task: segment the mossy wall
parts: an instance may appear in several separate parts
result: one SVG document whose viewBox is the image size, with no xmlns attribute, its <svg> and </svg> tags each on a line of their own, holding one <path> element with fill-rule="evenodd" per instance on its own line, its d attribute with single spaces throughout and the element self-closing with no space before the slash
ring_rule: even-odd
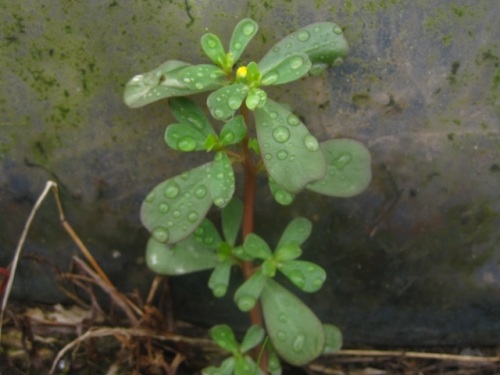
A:
<svg viewBox="0 0 500 375">
<path fill-rule="evenodd" d="M 121 289 L 146 288 L 152 275 L 141 262 L 147 235 L 138 221 L 139 206 L 149 189 L 160 181 L 206 159 L 203 153 L 189 160 L 167 148 L 163 141 L 164 127 L 172 120 L 164 101 L 132 111 L 121 102 L 124 85 L 133 75 L 152 69 L 167 59 L 204 62 L 198 40 L 207 31 L 217 33 L 226 42 L 233 27 L 242 17 L 252 17 L 260 24 L 260 32 L 248 50 L 248 58 L 257 59 L 282 36 L 309 22 L 328 20 L 341 24 L 352 49 L 344 64 L 319 77 L 312 77 L 272 91 L 272 96 L 291 105 L 320 140 L 333 137 L 350 137 L 363 141 L 372 152 L 374 178 L 369 190 L 352 200 L 331 199 L 303 192 L 292 207 L 280 207 L 271 202 L 265 187 L 257 208 L 257 230 L 270 240 L 269 226 L 276 223 L 278 234 L 289 216 L 306 216 L 316 224 L 306 250 L 307 256 L 326 265 L 330 277 L 319 294 L 305 297 L 324 320 L 336 323 L 344 330 L 347 342 L 383 344 L 496 344 L 500 331 L 500 76 L 500 3 L 487 0 L 442 1 L 380 0 L 340 1 L 261 0 L 237 2 L 218 0 L 43 2 L 29 1 L 0 3 L 0 265 L 8 264 L 27 215 L 47 179 L 58 181 L 69 220 Z M 16 297 L 51 302 L 63 299 L 55 286 L 52 272 L 57 268 L 65 270 L 76 249 L 62 229 L 51 198 L 43 206 L 30 234 L 15 286 Z M 194 281 L 188 277 L 173 280 L 178 316 L 204 325 L 228 319 L 228 304 L 220 308 L 207 298 L 207 311 L 200 315 L 207 274 L 199 274 Z M 244 325 L 245 319 L 237 314 L 236 319 Z"/>
</svg>

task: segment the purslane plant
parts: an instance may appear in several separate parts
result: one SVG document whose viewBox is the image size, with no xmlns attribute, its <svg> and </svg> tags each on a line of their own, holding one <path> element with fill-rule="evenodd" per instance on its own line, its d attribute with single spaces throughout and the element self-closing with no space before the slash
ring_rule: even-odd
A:
<svg viewBox="0 0 500 375">
<path fill-rule="evenodd" d="M 239 58 L 258 30 L 258 24 L 250 19 L 242 19 L 232 33 L 227 53 L 219 38 L 210 32 L 201 37 L 201 47 L 212 63 L 193 65 L 179 60 L 169 60 L 152 71 L 135 76 L 126 85 L 124 99 L 128 107 L 137 108 L 167 97 L 176 123 L 168 125 L 164 137 L 168 146 L 182 152 L 206 151 L 214 154 L 213 160 L 160 183 L 147 195 L 141 207 L 141 221 L 151 234 L 146 251 L 147 264 L 154 272 L 167 275 L 180 275 L 213 268 L 207 284 L 215 297 L 222 297 L 227 293 L 232 267 L 240 267 L 245 281 L 237 288 L 233 298 L 239 309 L 250 313 L 252 324 L 239 345 L 230 327 L 222 324 L 211 329 L 213 340 L 232 355 L 219 366 L 205 369 L 206 374 L 254 374 L 258 372 L 281 373 L 280 359 L 294 365 L 306 364 L 323 353 L 338 350 L 342 343 L 342 335 L 336 326 L 321 323 L 311 309 L 275 278 L 279 273 L 301 290 L 310 293 L 318 291 L 326 280 L 326 272 L 318 265 L 300 259 L 303 244 L 311 234 L 312 224 L 305 218 L 295 218 L 286 226 L 278 243 L 273 247 L 253 231 L 253 217 L 257 174 L 267 175 L 271 194 L 279 205 L 289 205 L 300 191 L 306 189 L 332 197 L 349 197 L 364 191 L 371 179 L 370 154 L 364 145 L 352 139 L 335 139 L 319 142 L 288 106 L 269 99 L 264 87 L 289 83 L 310 74 L 319 74 L 329 67 L 341 63 L 348 52 L 348 45 L 339 26 L 331 22 L 314 23 L 290 34 L 280 41 L 258 62 L 241 63 Z M 243 202 L 235 198 L 235 176 L 234 167 L 242 165 L 244 182 Z M 206 216 L 213 204 L 221 209 L 222 234 Z M 187 96 L 210 91 L 205 103 L 212 119 Z M 260 345 L 261 357 L 253 358 L 250 351 Z"/>
</svg>

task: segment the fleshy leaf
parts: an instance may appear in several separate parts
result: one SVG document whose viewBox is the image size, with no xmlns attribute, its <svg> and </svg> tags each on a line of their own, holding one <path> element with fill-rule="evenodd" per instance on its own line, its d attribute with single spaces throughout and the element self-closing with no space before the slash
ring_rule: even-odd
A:
<svg viewBox="0 0 500 375">
<path fill-rule="evenodd" d="M 320 147 L 327 161 L 327 172 L 323 178 L 308 185 L 307 188 L 315 192 L 330 196 L 339 197 L 350 197 L 361 193 L 369 184 L 371 180 L 371 157 L 367 148 L 360 142 L 350 139 L 334 139 L 323 142 Z"/>
<path fill-rule="evenodd" d="M 239 232 L 242 220 L 243 210 L 243 206 L 242 202 L 238 199 L 233 198 L 222 210 L 221 217 L 222 215 L 222 231 L 223 231 L 225 240 L 232 246 L 234 246 Z"/>
<path fill-rule="evenodd" d="M 277 64 L 270 70 L 266 72 L 261 72 L 262 74 L 261 84 L 265 86 L 268 85 L 277 85 L 287 83 L 299 79 L 308 73 L 312 65 L 311 62 L 306 54 L 297 54 L 295 55 L 287 56 Z"/>
<path fill-rule="evenodd" d="M 240 108 L 248 93 L 248 89 L 247 85 L 240 83 L 235 83 L 221 88 L 209 95 L 207 99 L 207 105 L 213 117 L 219 120 L 226 120 L 233 116 L 236 110 Z"/>
<path fill-rule="evenodd" d="M 228 204 L 234 194 L 235 186 L 235 181 L 234 172 L 229 158 L 225 152 L 218 152 L 215 157 L 211 167 L 209 186 L 211 196 L 215 205 L 219 207 L 223 207 Z"/>
<path fill-rule="evenodd" d="M 254 258 L 267 259 L 272 257 L 272 253 L 270 248 L 266 242 L 260 237 L 254 233 L 251 233 L 246 236 L 244 243 L 244 249 L 246 253 Z"/>
<path fill-rule="evenodd" d="M 234 371 L 236 361 L 234 357 L 231 356 L 223 361 L 219 367 L 211 366 L 208 367 L 203 369 L 202 372 L 203 375 L 232 375 Z"/>
<path fill-rule="evenodd" d="M 191 235 L 184 240 L 179 242 L 172 248 L 164 243 L 161 243 L 152 238 L 148 241 L 146 251 L 146 262 L 149 268 L 157 274 L 168 275 L 178 275 L 185 274 L 207 269 L 214 268 L 218 262 L 214 249 L 199 243 Z"/>
<path fill-rule="evenodd" d="M 267 279 L 267 277 L 261 271 L 257 271 L 238 288 L 234 296 L 234 300 L 240 310 L 245 312 L 251 310 L 255 305 L 261 293 Z"/>
<path fill-rule="evenodd" d="M 295 194 L 293 194 L 289 192 L 280 186 L 269 176 L 268 181 L 269 181 L 269 185 L 272 195 L 276 201 L 277 202 L 282 205 L 286 206 L 291 204 L 295 198 Z"/>
<path fill-rule="evenodd" d="M 295 243 L 288 243 L 288 244 L 278 247 L 276 251 L 275 252 L 275 258 L 277 262 L 283 262 L 293 260 L 299 257 L 302 253 L 302 251 L 300 247 Z"/>
<path fill-rule="evenodd" d="M 311 24 L 288 35 L 274 46 L 261 60 L 258 64 L 260 70 L 263 75 L 271 71 L 282 61 L 288 56 L 303 53 L 307 54 L 312 64 L 312 73 L 316 74 L 333 64 L 337 64 L 341 63 L 348 52 L 348 45 L 343 35 L 341 27 L 331 22 L 319 22 Z"/>
<path fill-rule="evenodd" d="M 247 355 L 248 356 L 240 356 L 236 358 L 236 364 L 235 366 L 234 375 L 262 375 L 262 373 L 259 369 L 257 365 L 253 360 L 252 358 Z"/>
<path fill-rule="evenodd" d="M 225 124 L 221 130 L 219 137 L 220 146 L 224 147 L 230 145 L 239 143 L 243 140 L 247 133 L 247 129 L 243 117 L 240 115 L 238 115 Z"/>
<path fill-rule="evenodd" d="M 271 343 L 266 343 L 266 347 L 268 358 L 268 369 L 271 375 L 281 375 L 282 371 L 281 362 L 274 348 Z"/>
<path fill-rule="evenodd" d="M 207 163 L 184 173 L 168 179 L 154 187 L 152 191 L 148 194 L 141 207 L 141 220 L 143 224 L 157 241 L 164 243 L 175 243 L 185 238 L 196 229 L 207 213 L 212 203 L 212 198 L 209 191 L 209 174 L 211 163 Z"/>
<path fill-rule="evenodd" d="M 188 125 L 184 124 L 172 124 L 167 127 L 165 134 L 165 141 L 169 147 L 173 148 L 173 149 L 185 152 L 205 150 L 205 146 L 206 142 L 208 136 L 204 134 L 198 129 Z"/>
<path fill-rule="evenodd" d="M 224 85 L 227 81 L 224 71 L 220 68 L 214 65 L 206 64 L 200 64 L 187 67 L 179 71 L 178 76 L 182 83 L 192 90 L 198 90 L 195 92 L 198 92 L 216 89 Z"/>
<path fill-rule="evenodd" d="M 298 260 L 292 260 L 284 262 L 278 264 L 278 268 L 292 283 L 305 292 L 315 292 L 321 288 L 326 278 L 326 273 L 323 268 L 311 262 Z"/>
<path fill-rule="evenodd" d="M 124 101 L 130 108 L 137 108 L 164 98 L 175 96 L 188 95 L 198 91 L 190 90 L 179 78 L 179 72 L 184 68 L 191 65 L 182 61 L 170 60 L 164 63 L 157 68 L 151 71 L 134 76 L 125 86 L 124 97 Z"/>
<path fill-rule="evenodd" d="M 268 173 L 277 184 L 290 193 L 296 193 L 303 189 L 308 183 L 322 178 L 326 171 L 326 163 L 322 153 L 319 148 L 319 144 L 315 137 L 311 135 L 305 125 L 293 114 L 280 104 L 268 99 L 264 107 L 254 111 L 255 115 L 257 134 L 262 157 Z"/>
<path fill-rule="evenodd" d="M 212 291 L 214 296 L 220 298 L 226 294 L 229 283 L 231 266 L 232 266 L 230 259 L 226 259 L 218 264 L 212 272 L 208 282 L 208 286 Z"/>
<path fill-rule="evenodd" d="M 217 249 L 222 242 L 222 240 L 217 229 L 213 223 L 209 219 L 204 219 L 199 226 L 194 232 L 192 236 L 193 236 L 195 240 L 201 244 L 203 244 L 212 249 Z"/>
<path fill-rule="evenodd" d="M 256 108 L 262 108 L 265 104 L 267 100 L 267 94 L 264 90 L 257 88 L 252 88 L 249 92 L 245 101 L 246 106 L 251 110 L 253 110 Z"/>
<path fill-rule="evenodd" d="M 188 125 L 196 129 L 206 136 L 214 133 L 213 127 L 199 106 L 195 102 L 188 98 L 182 97 L 172 98 L 169 101 L 169 106 L 172 112 L 172 113 L 179 123 Z"/>
<path fill-rule="evenodd" d="M 223 46 L 220 40 L 217 35 L 210 33 L 206 33 L 208 34 L 203 35 L 201 39 L 201 44 L 202 48 L 205 53 L 215 64 L 224 69 L 226 65 L 226 54 Z"/>
<path fill-rule="evenodd" d="M 343 342 L 343 337 L 342 333 L 340 329 L 334 325 L 330 324 L 324 324 L 325 338 L 326 336 L 324 351 L 323 349 L 323 354 L 331 354 L 336 352 L 342 348 Z"/>
<path fill-rule="evenodd" d="M 318 319 L 312 311 L 298 298 L 273 280 L 268 279 L 261 295 L 262 307 L 268 333 L 274 348 L 283 359 L 293 365 L 301 366 L 310 362 L 322 354 L 325 342 L 325 335 L 322 323 Z"/>
<path fill-rule="evenodd" d="M 231 352 L 235 352 L 239 350 L 239 345 L 232 330 L 230 326 L 224 324 L 214 326 L 210 330 L 210 336 L 219 346 L 227 351 Z"/>
<path fill-rule="evenodd" d="M 306 218 L 299 217 L 294 219 L 288 224 L 283 233 L 277 246 L 278 248 L 284 245 L 291 244 L 295 244 L 301 246 L 309 237 L 311 233 L 312 229 L 312 223 Z"/>
<path fill-rule="evenodd" d="M 231 54 L 233 61 L 236 62 L 240 57 L 242 53 L 248 44 L 256 34 L 258 30 L 258 24 L 251 19 L 245 18 L 247 19 L 243 19 L 236 25 L 231 37 L 229 50 Z"/>
<path fill-rule="evenodd" d="M 240 352 L 245 353 L 252 349 L 261 343 L 264 338 L 265 334 L 265 330 L 260 326 L 256 325 L 252 325 L 247 331 L 241 343 L 240 348 Z"/>
</svg>

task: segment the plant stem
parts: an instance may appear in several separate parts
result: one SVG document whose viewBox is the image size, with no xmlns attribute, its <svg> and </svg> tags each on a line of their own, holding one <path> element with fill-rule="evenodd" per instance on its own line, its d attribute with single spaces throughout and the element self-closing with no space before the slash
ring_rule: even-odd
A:
<svg viewBox="0 0 500 375">
<path fill-rule="evenodd" d="M 252 159 L 248 145 L 249 141 L 250 126 L 249 111 L 244 103 L 241 108 L 241 113 L 247 128 L 247 135 L 242 143 L 243 162 L 244 174 L 244 202 L 243 215 L 242 232 L 244 240 L 248 234 L 253 233 L 256 183 L 256 167 Z M 251 324 L 254 325 L 264 326 L 261 311 L 260 303 L 258 303 L 249 312 Z M 254 359 L 260 358 L 258 364 L 264 373 L 267 374 L 267 358 L 266 353 L 257 347 L 254 353 Z M 252 262 L 247 261 L 242 263 L 242 271 L 245 280 L 249 279 L 252 275 L 254 271 Z"/>
</svg>

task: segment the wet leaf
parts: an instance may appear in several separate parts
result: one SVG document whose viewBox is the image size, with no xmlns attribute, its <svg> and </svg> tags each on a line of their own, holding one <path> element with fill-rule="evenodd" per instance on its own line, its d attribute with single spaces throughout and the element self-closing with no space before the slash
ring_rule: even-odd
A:
<svg viewBox="0 0 500 375">
<path fill-rule="evenodd" d="M 209 185 L 210 194 L 215 205 L 219 207 L 223 207 L 228 204 L 234 194 L 235 186 L 235 181 L 234 172 L 229 158 L 225 152 L 217 152 L 211 167 Z"/>
<path fill-rule="evenodd" d="M 225 261 L 219 262 L 215 268 L 212 272 L 208 282 L 208 286 L 212 291 L 214 296 L 219 298 L 225 295 L 229 284 L 230 274 L 232 264 L 230 259 L 226 259 Z"/>
<path fill-rule="evenodd" d="M 276 249 L 274 256 L 277 262 L 283 262 L 293 260 L 301 256 L 302 252 L 301 248 L 297 244 L 293 243 L 288 243 L 290 244 L 282 245 Z"/>
<path fill-rule="evenodd" d="M 261 71 L 262 76 L 261 83 L 263 85 L 277 85 L 287 83 L 299 79 L 308 73 L 312 65 L 311 62 L 306 54 L 297 54 L 288 56 L 275 65 L 271 70 L 265 72 Z"/>
<path fill-rule="evenodd" d="M 264 338 L 265 334 L 265 330 L 260 326 L 256 325 L 251 325 L 245 334 L 240 346 L 240 352 L 245 353 L 249 351 L 261 343 Z"/>
<path fill-rule="evenodd" d="M 273 280 L 268 279 L 261 295 L 262 307 L 268 333 L 274 348 L 281 357 L 290 364 L 300 366 L 310 362 L 322 354 L 325 342 L 325 335 L 323 326 L 313 312 L 298 298 Z"/>
<path fill-rule="evenodd" d="M 213 128 L 209 121 L 199 106 L 189 98 L 181 97 L 169 99 L 169 106 L 174 116 L 178 122 L 196 129 L 202 134 L 206 136 L 215 133 Z"/>
<path fill-rule="evenodd" d="M 148 241 L 146 251 L 146 262 L 149 268 L 157 274 L 168 275 L 180 275 L 213 268 L 218 264 L 217 256 L 214 249 L 195 240 L 193 236 L 189 237 L 178 243 L 172 248 L 164 243 L 159 242 L 152 238 Z"/>
<path fill-rule="evenodd" d="M 198 129 L 185 124 L 170 124 L 165 131 L 165 141 L 168 146 L 176 150 L 185 152 L 206 150 L 206 141 L 208 136 Z"/>
<path fill-rule="evenodd" d="M 228 86 L 223 87 L 210 94 L 207 99 L 207 105 L 213 117 L 219 120 L 226 120 L 233 116 L 236 110 L 238 110 L 247 96 L 249 88 L 245 84 L 239 83 L 235 83 Z"/>
<path fill-rule="evenodd" d="M 204 219 L 192 235 L 196 241 L 212 249 L 217 249 L 223 241 L 222 240 L 217 229 L 213 223 L 209 219 Z"/>
<path fill-rule="evenodd" d="M 212 203 L 212 199 L 209 189 L 209 174 L 211 163 L 207 163 L 184 173 L 168 179 L 154 187 L 152 191 L 148 194 L 141 207 L 141 220 L 143 224 L 157 241 L 164 243 L 175 243 L 187 237 L 196 229 L 207 213 Z"/>
<path fill-rule="evenodd" d="M 331 22 L 320 22 L 311 24 L 288 35 L 276 44 L 261 60 L 258 64 L 261 72 L 264 75 L 271 71 L 285 59 L 289 56 L 302 53 L 307 54 L 312 64 L 311 71 L 315 75 L 333 64 L 337 64 L 341 63 L 348 52 L 348 45 L 339 26 Z"/>
<path fill-rule="evenodd" d="M 195 92 L 200 92 L 210 90 L 214 90 L 224 85 L 227 81 L 224 71 L 215 65 L 203 64 L 186 67 L 180 70 L 178 76 L 179 80 L 191 90 L 198 90 Z"/>
<path fill-rule="evenodd" d="M 272 343 L 266 342 L 266 348 L 268 359 L 268 369 L 271 375 L 281 375 L 282 371 L 281 362 L 276 352 L 276 351 L 272 345 Z"/>
<path fill-rule="evenodd" d="M 232 375 L 234 371 L 236 361 L 234 357 L 229 357 L 223 361 L 219 367 L 211 366 L 206 368 L 202 370 L 202 374 L 205 375 Z"/>
<path fill-rule="evenodd" d="M 278 244 L 278 248 L 284 245 L 293 244 L 300 246 L 308 239 L 311 233 L 312 229 L 312 224 L 309 220 L 305 218 L 300 217 L 294 219 L 288 224 L 283 233 Z"/>
<path fill-rule="evenodd" d="M 249 92 L 247 97 L 245 101 L 246 106 L 251 110 L 253 110 L 256 108 L 262 108 L 265 104 L 267 100 L 267 94 L 264 90 L 257 88 L 252 88 Z"/>
<path fill-rule="evenodd" d="M 215 326 L 210 329 L 210 335 L 213 341 L 215 341 L 219 346 L 227 351 L 231 352 L 235 352 L 239 350 L 239 345 L 236 339 L 232 329 L 228 325 L 224 324 L 220 324 Z"/>
<path fill-rule="evenodd" d="M 226 54 L 223 46 L 220 40 L 217 35 L 210 33 L 206 33 L 208 34 L 203 35 L 201 39 L 201 44 L 202 48 L 205 53 L 215 64 L 224 69 L 225 69 L 226 65 Z"/>
<path fill-rule="evenodd" d="M 284 189 L 280 186 L 269 176 L 268 180 L 270 189 L 273 197 L 274 197 L 275 201 L 280 204 L 285 206 L 289 205 L 293 202 L 295 198 L 295 194 L 293 194 Z"/>
<path fill-rule="evenodd" d="M 360 193 L 368 186 L 371 180 L 371 157 L 367 148 L 360 142 L 350 139 L 334 139 L 323 142 L 320 146 L 327 162 L 327 172 L 322 180 L 313 182 L 307 186 L 308 189 L 325 195 L 337 197 L 351 197 Z"/>
<path fill-rule="evenodd" d="M 232 246 L 234 246 L 240 229 L 242 220 L 243 212 L 243 206 L 242 202 L 238 199 L 233 198 L 222 210 L 222 228 L 224 235 L 225 240 Z"/>
<path fill-rule="evenodd" d="M 229 50 L 231 54 L 233 62 L 235 62 L 238 60 L 248 44 L 256 34 L 258 30 L 258 24 L 254 21 L 250 19 L 246 18 L 241 20 L 236 26 L 233 32 L 231 37 Z"/>
<path fill-rule="evenodd" d="M 272 257 L 272 253 L 270 248 L 264 240 L 260 237 L 254 233 L 251 233 L 246 236 L 244 243 L 244 248 L 245 252 L 253 258 L 268 259 Z"/>
<path fill-rule="evenodd" d="M 256 126 L 258 139 L 263 161 L 269 174 L 276 183 L 292 194 L 301 191 L 308 183 L 322 178 L 326 171 L 326 163 L 322 153 L 319 148 L 319 143 L 300 120 L 286 108 L 269 99 L 264 107 L 255 111 Z"/>
<path fill-rule="evenodd" d="M 247 133 L 247 129 L 243 117 L 240 115 L 238 115 L 225 124 L 221 130 L 219 137 L 219 142 L 221 147 L 223 147 L 235 144 L 239 144 L 245 137 Z"/>
<path fill-rule="evenodd" d="M 288 261 L 279 263 L 278 268 L 292 283 L 302 290 L 309 293 L 315 292 L 321 288 L 326 278 L 326 273 L 323 268 L 311 262 L 298 260 L 290 260 Z"/>
<path fill-rule="evenodd" d="M 234 300 L 240 310 L 245 312 L 251 310 L 255 305 L 261 293 L 267 279 L 267 277 L 261 271 L 257 271 L 239 287 L 235 293 Z"/>
<path fill-rule="evenodd" d="M 343 337 L 342 333 L 340 329 L 334 325 L 330 324 L 324 324 L 325 338 L 326 336 L 324 351 L 323 349 L 323 354 L 331 354 L 336 352 L 342 348 L 343 342 Z"/>
</svg>

